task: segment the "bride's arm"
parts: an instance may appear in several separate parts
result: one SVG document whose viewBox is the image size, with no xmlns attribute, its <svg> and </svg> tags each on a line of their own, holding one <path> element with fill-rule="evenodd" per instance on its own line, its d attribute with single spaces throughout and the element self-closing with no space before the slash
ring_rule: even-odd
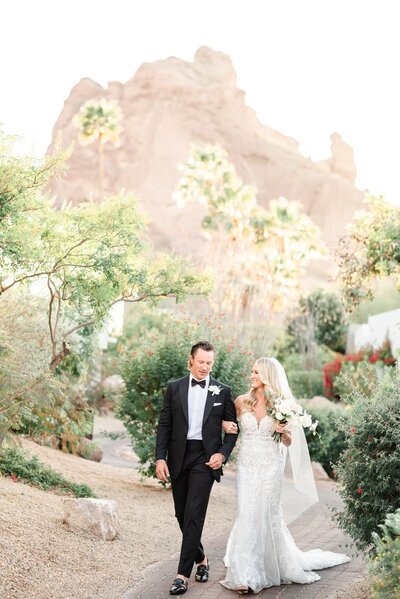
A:
<svg viewBox="0 0 400 599">
<path fill-rule="evenodd" d="M 222 427 L 225 433 L 236 434 L 238 430 L 237 425 L 235 422 L 227 421 L 222 421 Z M 234 402 L 237 418 L 239 418 L 241 412 L 243 399 L 242 400 L 243 396 L 238 396 Z"/>
</svg>

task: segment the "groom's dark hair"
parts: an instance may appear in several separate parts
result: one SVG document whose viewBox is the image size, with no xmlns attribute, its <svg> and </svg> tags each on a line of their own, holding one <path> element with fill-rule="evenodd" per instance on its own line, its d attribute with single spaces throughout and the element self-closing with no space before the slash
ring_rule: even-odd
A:
<svg viewBox="0 0 400 599">
<path fill-rule="evenodd" d="M 193 358 L 194 357 L 198 349 L 203 349 L 203 350 L 208 352 L 212 351 L 215 352 L 215 348 L 214 348 L 213 344 L 207 341 L 200 341 L 198 342 L 192 346 L 190 354 Z"/>
</svg>

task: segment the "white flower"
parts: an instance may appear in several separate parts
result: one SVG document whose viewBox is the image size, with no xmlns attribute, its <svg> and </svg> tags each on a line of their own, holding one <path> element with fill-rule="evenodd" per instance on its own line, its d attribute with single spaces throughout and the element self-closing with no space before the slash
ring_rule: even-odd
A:
<svg viewBox="0 0 400 599">
<path fill-rule="evenodd" d="M 292 415 L 293 413 L 293 403 L 290 399 L 286 399 L 279 402 L 278 407 L 279 411 L 283 414 L 288 415 Z"/>
<path fill-rule="evenodd" d="M 283 414 L 282 413 L 278 411 L 277 413 L 276 411 L 275 418 L 278 420 L 283 420 L 284 418 Z"/>
<path fill-rule="evenodd" d="M 216 385 L 212 385 L 208 387 L 208 389 L 212 394 L 213 395 L 219 395 L 220 392 L 222 388 Z"/>
<path fill-rule="evenodd" d="M 312 425 L 312 420 L 311 416 L 307 413 L 304 414 L 300 416 L 300 421 L 301 425 L 305 428 L 311 427 Z"/>
</svg>

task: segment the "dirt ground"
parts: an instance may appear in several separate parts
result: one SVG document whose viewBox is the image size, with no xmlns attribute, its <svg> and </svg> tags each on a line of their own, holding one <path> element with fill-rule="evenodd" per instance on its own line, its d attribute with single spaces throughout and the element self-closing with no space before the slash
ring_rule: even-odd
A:
<svg viewBox="0 0 400 599">
<path fill-rule="evenodd" d="M 22 446 L 74 482 L 89 484 L 99 498 L 117 500 L 120 535 L 113 541 L 102 541 L 86 534 L 70 530 L 62 523 L 63 509 L 62 497 L 0 476 L 0 599 L 117 599 L 140 579 L 142 570 L 149 564 L 165 559 L 179 550 L 180 534 L 174 515 L 171 491 L 162 488 L 155 482 L 141 483 L 135 470 L 92 462 L 22 439 Z M 235 498 L 230 485 L 214 484 L 204 532 L 205 539 L 228 532 L 234 520 Z"/>
</svg>

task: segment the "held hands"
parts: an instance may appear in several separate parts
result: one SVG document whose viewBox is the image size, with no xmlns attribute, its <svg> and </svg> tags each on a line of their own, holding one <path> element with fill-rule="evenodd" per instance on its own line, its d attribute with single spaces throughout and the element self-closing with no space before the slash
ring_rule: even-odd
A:
<svg viewBox="0 0 400 599">
<path fill-rule="evenodd" d="M 160 480 L 166 483 L 169 482 L 168 479 L 170 475 L 169 470 L 167 464 L 165 460 L 158 460 L 156 463 L 156 477 Z"/>
<path fill-rule="evenodd" d="M 222 423 L 222 427 L 225 433 L 230 434 L 237 434 L 238 430 L 237 424 L 235 422 L 229 421 L 224 421 L 223 419 Z"/>
<path fill-rule="evenodd" d="M 216 454 L 213 454 L 208 462 L 206 462 L 206 465 L 210 467 L 211 469 L 216 470 L 222 467 L 223 462 L 225 458 L 224 454 L 218 453 L 214 453 Z"/>
</svg>

